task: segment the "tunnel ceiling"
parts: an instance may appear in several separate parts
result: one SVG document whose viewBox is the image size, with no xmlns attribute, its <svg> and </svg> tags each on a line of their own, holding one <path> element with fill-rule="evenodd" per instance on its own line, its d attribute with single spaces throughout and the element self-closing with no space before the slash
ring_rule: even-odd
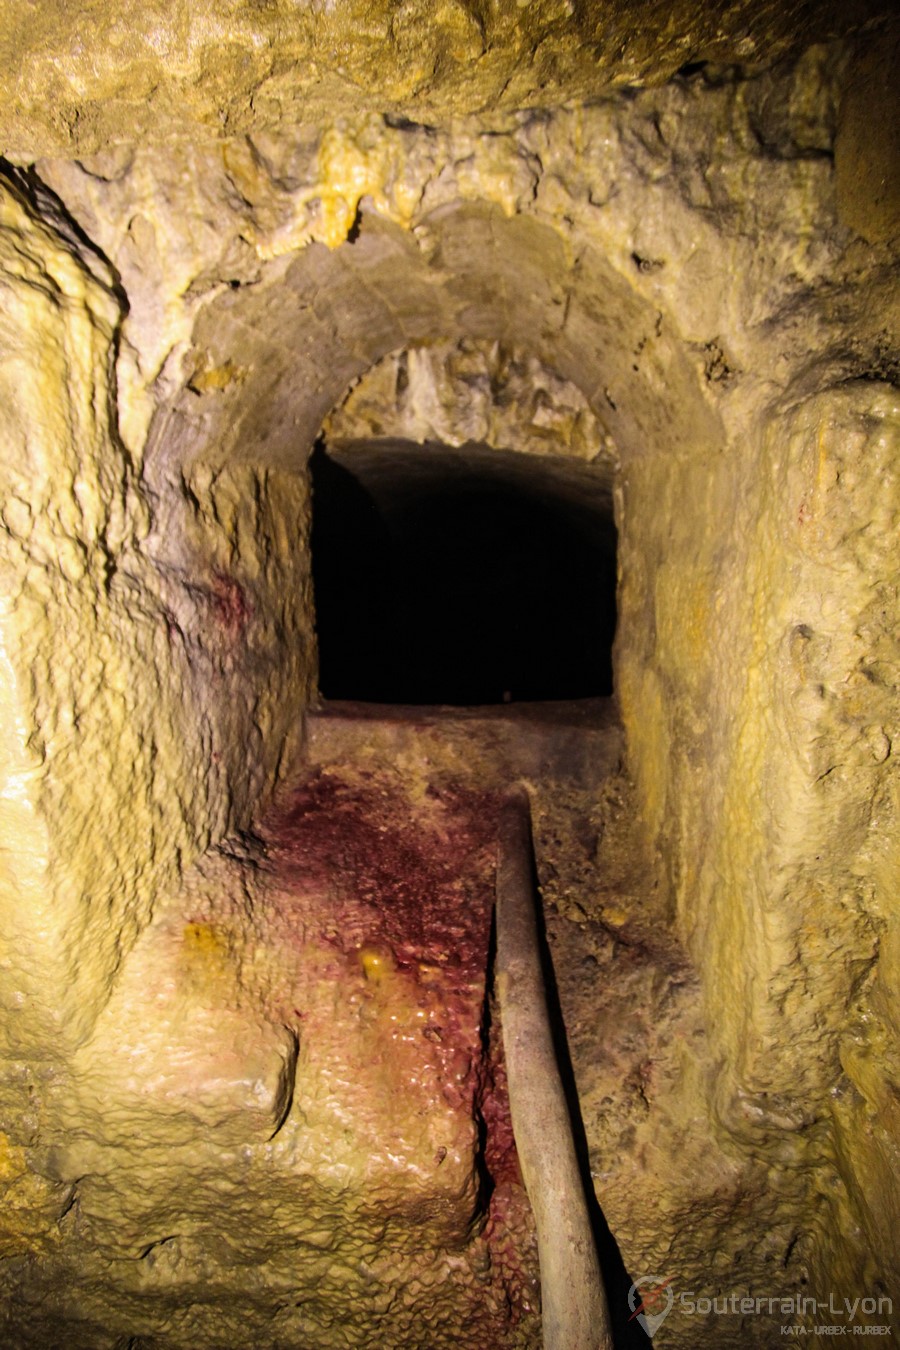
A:
<svg viewBox="0 0 900 1350">
<path fill-rule="evenodd" d="M 605 423 L 590 407 L 582 391 L 520 347 L 469 338 L 456 342 L 434 343 L 390 353 L 357 380 L 323 424 L 323 434 L 329 445 L 386 438 L 460 446 L 476 443 L 499 449 L 508 447 L 537 456 L 565 456 L 606 468 L 610 479 L 617 461 L 617 449 Z"/>
<path fill-rule="evenodd" d="M 472 444 L 452 449 L 442 445 L 418 445 L 396 440 L 376 441 L 346 441 L 328 447 L 328 456 L 359 479 L 383 513 L 406 509 L 410 502 L 440 483 L 449 487 L 472 478 L 516 491 L 554 499 L 577 519 L 612 518 L 612 475 L 609 465 L 586 465 L 560 457 L 523 455 L 514 447 L 505 451 Z"/>
<path fill-rule="evenodd" d="M 448 0 L 436 7 L 423 0 L 343 0 L 299 6 L 288 0 L 261 5 L 249 0 L 178 2 L 148 6 L 93 0 L 64 5 L 28 5 L 6 0 L 0 8 L 3 59 L 0 63 L 0 93 L 5 119 L 4 153 L 29 159 L 38 154 L 89 155 L 114 143 L 182 137 L 216 139 L 377 108 L 389 116 L 419 120 L 469 114 L 497 116 L 516 109 L 594 98 L 618 87 L 661 83 L 687 64 L 764 65 L 805 44 L 852 32 L 891 9 L 883 0 L 834 0 L 786 5 L 777 0 L 737 0 L 715 5 L 696 0 L 661 5 L 657 0 L 615 0 L 603 4 L 574 0 L 545 0 L 537 4 Z"/>
<path fill-rule="evenodd" d="M 156 418 L 147 453 L 147 473 L 157 477 L 200 460 L 212 466 L 248 460 L 296 470 L 313 444 L 327 415 L 341 402 L 349 385 L 388 354 L 414 345 L 468 337 L 522 346 L 580 390 L 623 454 L 639 455 L 663 446 L 675 454 L 718 442 L 722 427 L 702 393 L 696 368 L 659 310 L 642 300 L 600 255 L 584 247 L 574 265 L 559 234 L 542 223 L 478 202 L 431 212 L 413 234 L 364 209 L 354 239 L 338 249 L 309 246 L 286 269 L 279 259 L 270 264 L 264 285 L 230 288 L 202 310 L 194 330 L 193 376 Z"/>
</svg>

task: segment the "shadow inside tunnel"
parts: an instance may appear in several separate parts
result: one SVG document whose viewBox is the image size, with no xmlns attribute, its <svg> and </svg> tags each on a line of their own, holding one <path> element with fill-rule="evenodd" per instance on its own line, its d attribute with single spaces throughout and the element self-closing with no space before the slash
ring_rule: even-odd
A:
<svg viewBox="0 0 900 1350">
<path fill-rule="evenodd" d="M 616 623 L 616 532 L 604 486 L 595 502 L 587 488 L 592 479 L 569 481 L 578 466 L 563 463 L 558 484 L 544 464 L 533 465 L 527 456 L 475 448 L 465 453 L 441 447 L 387 448 L 330 454 L 320 440 L 309 461 L 313 500 L 311 544 L 320 668 L 319 685 L 323 698 L 388 704 L 465 706 L 603 697 L 613 693 L 612 646 Z"/>
</svg>

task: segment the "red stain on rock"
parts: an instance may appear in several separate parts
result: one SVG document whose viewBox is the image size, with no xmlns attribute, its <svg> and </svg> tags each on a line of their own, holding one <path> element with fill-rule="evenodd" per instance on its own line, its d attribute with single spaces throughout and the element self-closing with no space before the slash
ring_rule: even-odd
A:
<svg viewBox="0 0 900 1350">
<path fill-rule="evenodd" d="M 499 1027 L 488 1027 L 485 1017 L 496 870 L 497 829 L 503 794 L 452 787 L 431 787 L 425 804 L 415 804 L 396 780 L 385 776 L 316 771 L 284 798 L 261 829 L 283 914 L 285 940 L 309 941 L 309 919 L 319 915 L 318 939 L 339 954 L 336 979 L 360 970 L 359 953 L 386 953 L 428 1015 L 419 1032 L 430 1044 L 432 1059 L 441 1064 L 442 1094 L 447 1102 L 483 1124 L 482 1159 L 493 1184 L 522 1184 L 513 1137 Z"/>
<path fill-rule="evenodd" d="M 457 981 L 485 981 L 494 891 L 495 846 L 501 796 L 488 792 L 467 792 L 458 788 L 432 790 L 435 810 L 414 813 L 406 793 L 374 779 L 368 786 L 320 771 L 294 791 L 263 833 L 281 880 L 328 890 L 336 924 L 335 941 L 347 955 L 363 945 L 387 944 L 400 969 L 432 964 L 457 972 Z"/>
<path fill-rule="evenodd" d="M 250 617 L 251 611 L 250 605 L 243 588 L 236 580 L 220 573 L 214 575 L 211 591 L 211 600 L 213 612 L 217 622 L 230 636 L 235 637 L 244 629 Z"/>
<path fill-rule="evenodd" d="M 509 1102 L 506 1069 L 502 1041 L 498 1031 L 494 1027 L 490 1040 L 490 1052 L 484 1066 L 483 1079 L 478 1099 L 478 1109 L 485 1126 L 484 1163 L 494 1184 L 499 1187 L 509 1183 L 521 1186 L 522 1178 L 514 1138 Z"/>
</svg>

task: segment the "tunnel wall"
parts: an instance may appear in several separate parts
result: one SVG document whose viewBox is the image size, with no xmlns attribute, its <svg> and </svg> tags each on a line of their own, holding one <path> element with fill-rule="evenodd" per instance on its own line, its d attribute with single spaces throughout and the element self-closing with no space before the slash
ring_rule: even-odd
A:
<svg viewBox="0 0 900 1350">
<path fill-rule="evenodd" d="M 896 1042 L 897 765 L 892 750 L 898 720 L 895 539 L 900 500 L 897 390 L 891 386 L 860 382 L 792 401 L 768 415 L 747 442 L 740 467 L 731 462 L 680 463 L 664 456 L 633 463 L 624 472 L 625 511 L 642 517 L 642 529 L 622 532 L 622 607 L 638 623 L 619 641 L 618 684 L 631 757 L 682 932 L 704 977 L 707 1011 L 722 1058 L 712 1088 L 718 1120 L 749 1154 L 812 1169 L 820 1246 L 810 1257 L 844 1291 L 896 1280 Z M 859 1241 L 838 1238 L 858 1225 Z M 698 519 L 717 524 L 699 532 Z"/>
<path fill-rule="evenodd" d="M 177 791 L 184 766 L 169 729 L 178 723 L 176 674 L 161 657 L 154 616 L 135 604 L 129 569 L 145 523 L 127 455 L 115 437 L 113 353 L 121 312 L 108 268 L 43 218 L 20 184 L 2 184 L 3 380 L 3 721 L 3 1028 L 7 1052 L 53 1059 L 83 1033 L 106 996 L 118 961 L 149 909 L 154 889 L 170 869 L 177 849 L 203 829 Z"/>
<path fill-rule="evenodd" d="M 717 1094 L 725 1121 L 743 1142 L 777 1131 L 817 1159 L 816 1195 L 832 1234 L 863 1220 L 862 1252 L 837 1242 L 824 1258 L 845 1290 L 880 1278 L 895 1288 L 900 1269 L 895 1239 L 897 1138 L 893 1087 L 898 1080 L 895 907 L 897 868 L 898 765 L 892 751 L 898 724 L 896 597 L 900 574 L 895 543 L 900 507 L 900 406 L 896 389 L 876 381 L 851 383 L 786 402 L 765 425 L 758 463 L 758 490 L 741 569 L 730 582 L 743 596 L 738 667 L 720 671 L 720 687 L 732 675 L 721 816 L 698 871 L 695 946 L 717 968 L 742 971 L 742 981 L 718 988 L 721 1021 L 732 1037 Z M 716 920 L 716 896 L 721 888 L 733 898 L 727 924 Z M 751 1082 L 758 1092 L 751 1104 L 741 1090 Z"/>
<path fill-rule="evenodd" d="M 303 559 L 305 488 L 302 480 L 242 466 L 201 482 L 186 477 L 165 497 L 148 500 L 117 432 L 114 360 L 122 308 L 111 271 L 22 180 L 3 182 L 0 239 L 5 308 L 2 331 L 3 429 L 3 785 L 0 797 L 3 868 L 3 1030 L 6 1052 L 53 1060 L 84 1038 L 108 996 L 120 963 L 150 915 L 154 902 L 193 857 L 246 823 L 273 778 L 315 673 Z M 281 735 L 272 735 L 273 708 L 279 708 Z M 286 657 L 282 638 L 287 629 L 295 637 Z"/>
</svg>

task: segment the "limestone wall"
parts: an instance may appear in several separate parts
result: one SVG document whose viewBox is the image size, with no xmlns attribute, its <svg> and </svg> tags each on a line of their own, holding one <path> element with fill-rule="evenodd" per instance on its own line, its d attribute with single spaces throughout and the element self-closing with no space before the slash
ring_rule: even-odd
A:
<svg viewBox="0 0 900 1350">
<path fill-rule="evenodd" d="M 852 33 L 886 12 L 881 0 L 828 0 L 785 8 L 752 0 L 733 0 L 713 11 L 701 0 L 679 0 L 665 10 L 621 0 L 599 6 L 551 0 L 525 6 L 513 0 L 484 4 L 474 0 L 406 0 L 400 5 L 359 0 L 317 0 L 300 7 L 286 0 L 272 0 L 263 9 L 251 0 L 228 0 L 227 5 L 174 0 L 149 7 L 108 6 L 100 0 L 81 0 L 66 10 L 24 15 L 14 2 L 2 8 L 5 42 L 0 97 L 7 112 L 7 151 L 89 155 L 128 132 L 136 139 L 178 137 L 188 127 L 194 141 L 261 133 L 307 120 L 328 121 L 338 109 L 351 114 L 377 107 L 403 120 L 412 112 L 425 122 L 478 113 L 485 116 L 593 97 L 610 89 L 664 81 L 690 61 L 764 63 L 789 53 L 814 37 Z"/>
<path fill-rule="evenodd" d="M 85 1035 L 108 996 L 118 967 L 151 912 L 155 896 L 203 849 L 246 823 L 298 731 L 298 717 L 314 674 L 303 538 L 307 520 L 302 484 L 280 482 L 277 473 L 249 472 L 179 485 L 166 499 L 143 489 L 117 428 L 115 356 L 125 301 L 107 264 L 75 235 L 50 198 L 31 195 L 23 178 L 3 183 L 3 557 L 3 846 L 4 872 L 3 1029 L 8 1053 L 53 1060 Z"/>
</svg>

